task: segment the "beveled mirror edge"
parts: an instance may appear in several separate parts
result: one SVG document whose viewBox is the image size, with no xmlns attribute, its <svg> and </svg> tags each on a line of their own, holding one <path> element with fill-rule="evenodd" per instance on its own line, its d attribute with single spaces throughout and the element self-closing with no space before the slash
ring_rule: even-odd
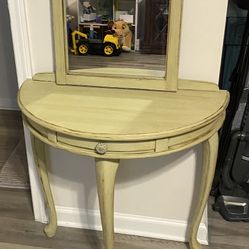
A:
<svg viewBox="0 0 249 249">
<path fill-rule="evenodd" d="M 185 0 L 171 0 L 170 5 L 169 26 L 168 36 L 167 38 L 166 69 L 166 90 L 172 91 L 173 90 L 174 91 L 178 89 L 179 66 L 180 52 L 180 45 L 181 29 L 183 2 Z"/>
<path fill-rule="evenodd" d="M 167 40 L 166 69 L 166 78 L 156 79 L 151 79 L 140 77 L 109 77 L 105 75 L 98 74 L 92 76 L 75 74 L 68 74 L 68 60 L 66 39 L 65 16 L 65 9 L 63 5 L 63 0 L 52 0 L 52 13 L 54 41 L 55 65 L 56 84 L 65 85 L 78 85 L 87 86 L 110 87 L 121 88 L 142 89 L 168 91 L 176 91 L 178 88 L 179 55 L 182 12 L 183 0 L 172 0 L 169 6 L 170 10 L 169 21 L 169 30 Z M 104 81 L 99 80 L 104 77 Z"/>
<path fill-rule="evenodd" d="M 55 78 L 56 84 L 66 84 L 66 64 L 67 58 L 65 44 L 65 32 L 64 25 L 64 14 L 62 2 L 64 0 L 53 0 L 51 1 L 52 7 L 52 12 L 53 36 L 54 46 L 55 68 Z"/>
</svg>

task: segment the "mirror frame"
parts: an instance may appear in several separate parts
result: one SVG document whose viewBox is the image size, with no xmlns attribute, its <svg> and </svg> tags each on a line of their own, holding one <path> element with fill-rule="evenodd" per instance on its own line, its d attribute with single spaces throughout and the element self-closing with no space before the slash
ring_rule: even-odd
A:
<svg viewBox="0 0 249 249">
<path fill-rule="evenodd" d="M 179 57 L 180 37 L 182 13 L 183 0 L 170 0 L 169 7 L 169 21 L 168 19 L 169 27 L 167 37 L 166 60 L 165 70 L 166 74 L 165 78 L 148 77 L 128 75 L 115 75 L 111 76 L 103 73 L 90 74 L 82 73 L 73 73 L 69 72 L 68 59 L 68 53 L 66 27 L 66 17 L 65 19 L 66 9 L 64 5 L 64 0 L 52 0 L 53 31 L 54 41 L 55 65 L 55 83 L 61 85 L 79 85 L 84 86 L 109 87 L 131 89 L 162 90 L 160 91 L 176 91 L 178 88 L 178 79 Z"/>
</svg>

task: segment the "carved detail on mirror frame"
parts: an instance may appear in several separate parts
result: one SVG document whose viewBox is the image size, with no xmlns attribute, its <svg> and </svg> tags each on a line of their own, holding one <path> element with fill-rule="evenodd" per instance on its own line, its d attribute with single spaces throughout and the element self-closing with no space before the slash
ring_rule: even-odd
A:
<svg viewBox="0 0 249 249">
<path fill-rule="evenodd" d="M 179 57 L 180 35 L 182 11 L 183 0 L 169 0 L 168 14 L 168 23 L 166 43 L 166 53 L 164 69 L 163 74 L 161 74 L 156 71 L 151 70 L 152 74 L 147 73 L 150 70 L 142 69 L 116 68 L 111 71 L 104 68 L 91 68 L 91 70 L 71 70 L 69 66 L 69 52 L 67 36 L 66 9 L 65 0 L 52 0 L 53 29 L 55 58 L 55 76 L 57 84 L 66 85 L 78 85 L 87 86 L 108 87 L 138 89 L 158 90 L 167 91 L 176 91 L 178 88 L 178 77 Z M 127 52 L 123 53 L 127 56 Z M 100 59 L 102 55 L 98 55 Z M 89 55 L 89 58 L 94 58 Z M 84 61 L 87 61 L 85 56 Z M 148 54 L 148 59 L 150 55 Z"/>
</svg>

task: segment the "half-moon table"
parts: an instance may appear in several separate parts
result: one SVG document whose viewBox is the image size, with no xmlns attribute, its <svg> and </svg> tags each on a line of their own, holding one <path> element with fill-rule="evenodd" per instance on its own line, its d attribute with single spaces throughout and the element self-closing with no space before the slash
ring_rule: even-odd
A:
<svg viewBox="0 0 249 249">
<path fill-rule="evenodd" d="M 203 166 L 201 183 L 198 200 L 195 208 L 190 227 L 190 249 L 197 249 L 202 248 L 197 241 L 197 233 L 210 190 L 215 169 L 218 145 L 218 137 L 217 132 L 223 123 L 229 98 L 228 93 L 217 89 L 208 91 L 204 90 L 179 90 L 175 92 L 165 92 L 141 90 L 137 91 L 123 89 L 71 86 L 62 86 L 46 80 L 29 80 L 24 82 L 20 90 L 18 99 L 25 123 L 33 136 L 33 150 L 44 190 L 44 194 L 49 212 L 49 222 L 45 228 L 46 235 L 50 237 L 55 236 L 57 224 L 56 213 L 47 173 L 45 155 L 45 144 L 78 154 L 90 156 L 95 158 L 96 168 L 97 184 L 105 249 L 114 249 L 114 223 L 113 219 L 114 213 L 114 189 L 115 177 L 119 164 L 120 159 L 155 157 L 180 151 L 203 142 Z"/>
</svg>

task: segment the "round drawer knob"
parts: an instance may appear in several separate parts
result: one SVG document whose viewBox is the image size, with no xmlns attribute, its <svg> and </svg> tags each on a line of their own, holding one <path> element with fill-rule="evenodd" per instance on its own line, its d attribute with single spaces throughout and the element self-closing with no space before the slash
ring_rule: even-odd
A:
<svg viewBox="0 0 249 249">
<path fill-rule="evenodd" d="M 98 154 L 103 155 L 107 152 L 107 145 L 103 143 L 98 143 L 95 148 L 95 150 Z"/>
</svg>

